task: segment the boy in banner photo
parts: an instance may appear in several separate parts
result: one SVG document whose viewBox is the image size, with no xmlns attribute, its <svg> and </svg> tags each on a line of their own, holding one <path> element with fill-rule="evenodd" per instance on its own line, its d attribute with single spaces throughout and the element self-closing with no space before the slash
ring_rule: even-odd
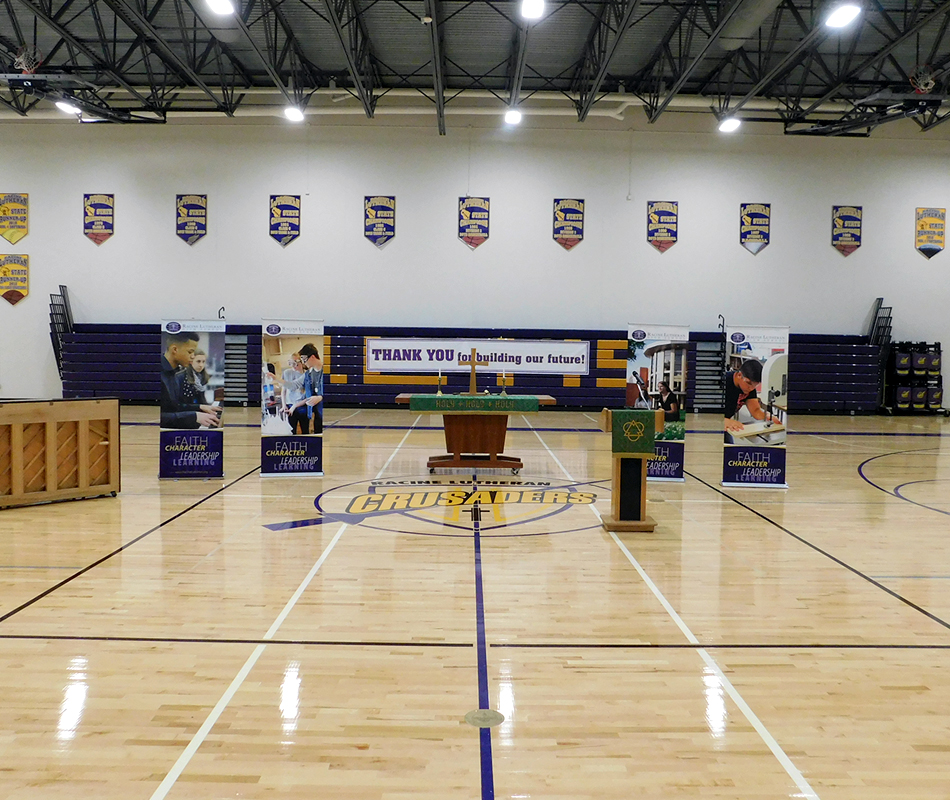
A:
<svg viewBox="0 0 950 800">
<path fill-rule="evenodd" d="M 202 353 L 203 363 L 199 361 L 202 373 L 209 385 L 206 350 L 211 348 L 206 342 L 204 349 L 199 347 L 202 335 L 192 331 L 179 331 L 174 333 L 162 332 L 163 353 L 161 361 L 161 415 L 160 424 L 162 428 L 181 429 L 215 428 L 220 427 L 221 406 L 206 402 L 207 398 L 196 390 L 194 380 L 188 381 L 189 371 L 194 372 L 193 364 L 198 353 Z M 204 390 L 212 387 L 203 385 Z"/>
<path fill-rule="evenodd" d="M 775 363 L 786 358 L 785 353 L 772 355 L 764 362 L 753 357 L 742 361 L 736 368 L 727 372 L 725 376 L 724 413 L 724 436 L 726 444 L 733 444 L 739 441 L 738 435 L 746 431 L 748 425 L 763 423 L 761 434 L 750 437 L 742 437 L 742 443 L 763 446 L 784 445 L 786 437 L 780 413 L 766 398 L 768 408 L 763 407 L 758 391 L 763 379 L 763 367 L 770 359 Z M 772 426 L 776 428 L 775 432 L 769 431 Z"/>
<path fill-rule="evenodd" d="M 268 377 L 281 387 L 282 405 L 282 413 L 286 415 L 292 433 L 304 435 L 323 433 L 323 387 L 324 379 L 323 364 L 318 348 L 311 342 L 307 342 L 295 354 L 295 376 L 286 371 L 279 377 L 273 372 L 268 372 Z"/>
</svg>

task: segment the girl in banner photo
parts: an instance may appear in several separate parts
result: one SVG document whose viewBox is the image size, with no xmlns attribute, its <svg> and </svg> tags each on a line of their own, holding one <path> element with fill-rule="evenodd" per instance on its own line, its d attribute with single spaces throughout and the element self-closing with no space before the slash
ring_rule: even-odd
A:
<svg viewBox="0 0 950 800">
<path fill-rule="evenodd" d="M 299 432 L 304 435 L 322 433 L 323 399 L 323 364 L 317 347 L 310 342 L 302 346 L 299 351 L 299 362 L 302 372 L 296 377 L 286 381 L 269 372 L 269 377 L 284 388 L 302 394 L 288 408 L 290 425 L 294 433 Z"/>
<path fill-rule="evenodd" d="M 213 404 L 215 391 L 212 385 L 212 376 L 208 369 L 208 360 L 207 353 L 200 348 L 196 350 L 191 364 L 185 368 L 183 386 L 184 394 L 198 404 Z"/>
</svg>

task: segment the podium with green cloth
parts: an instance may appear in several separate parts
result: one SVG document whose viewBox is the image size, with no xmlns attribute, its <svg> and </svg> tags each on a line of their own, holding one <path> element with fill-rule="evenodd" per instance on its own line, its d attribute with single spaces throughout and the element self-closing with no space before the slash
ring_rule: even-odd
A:
<svg viewBox="0 0 950 800">
<path fill-rule="evenodd" d="M 611 514 L 602 516 L 603 527 L 609 531 L 626 531 L 653 532 L 657 523 L 646 514 L 647 461 L 654 457 L 655 435 L 664 429 L 664 410 L 604 409 L 602 413 L 602 430 L 611 434 L 613 463 L 612 468 Z"/>
<path fill-rule="evenodd" d="M 407 394 L 396 396 L 396 402 L 409 405 L 411 412 L 443 414 L 443 420 L 447 454 L 429 457 L 427 464 L 430 471 L 439 468 L 498 468 L 518 471 L 524 466 L 520 458 L 504 455 L 508 416 L 512 413 L 538 413 L 540 405 L 555 405 L 555 399 L 547 395 L 470 394 L 466 395 Z"/>
</svg>

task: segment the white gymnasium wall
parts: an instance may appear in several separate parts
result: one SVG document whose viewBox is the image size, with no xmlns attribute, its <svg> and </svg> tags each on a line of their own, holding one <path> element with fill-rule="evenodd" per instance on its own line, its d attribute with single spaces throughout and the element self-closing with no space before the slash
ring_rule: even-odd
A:
<svg viewBox="0 0 950 800">
<path fill-rule="evenodd" d="M 66 284 L 77 322 L 156 322 L 164 317 L 214 318 L 223 305 L 229 322 L 252 323 L 264 318 L 323 318 L 328 325 L 472 326 L 624 329 L 631 320 L 688 324 L 695 330 L 715 330 L 719 313 L 735 324 L 789 324 L 794 332 L 860 333 L 874 298 L 882 295 L 895 311 L 895 337 L 941 341 L 950 349 L 950 251 L 927 261 L 914 250 L 914 209 L 919 206 L 950 207 L 949 144 L 919 135 L 909 139 L 808 139 L 767 135 L 625 131 L 460 128 L 441 138 L 430 119 L 416 126 L 222 125 L 133 126 L 38 124 L 0 124 L 0 191 L 30 194 L 30 235 L 14 246 L 0 240 L 0 251 L 31 255 L 30 296 L 14 307 L 0 302 L 0 397 L 60 396 L 48 333 L 48 294 Z M 491 197 L 491 239 L 473 252 L 456 239 L 457 198 L 467 193 Z M 303 194 L 302 237 L 284 250 L 267 236 L 268 196 L 273 193 Z M 380 252 L 362 237 L 362 201 L 368 193 L 397 196 L 397 237 Z M 81 235 L 81 201 L 84 191 L 116 194 L 116 235 L 99 248 Z M 567 253 L 551 239 L 552 201 L 555 196 L 587 200 L 585 241 Z M 662 256 L 645 242 L 647 200 L 677 200 L 680 205 L 680 242 Z M 175 193 L 208 193 L 210 234 L 192 247 L 174 235 Z M 740 202 L 772 202 L 772 244 L 755 257 L 738 245 L 738 209 Z M 864 246 L 846 259 L 830 247 L 831 205 L 864 205 Z"/>
</svg>

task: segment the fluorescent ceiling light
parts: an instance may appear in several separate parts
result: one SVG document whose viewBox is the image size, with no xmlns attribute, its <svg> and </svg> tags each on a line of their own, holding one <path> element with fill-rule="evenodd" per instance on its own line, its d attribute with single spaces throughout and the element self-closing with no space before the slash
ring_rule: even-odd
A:
<svg viewBox="0 0 950 800">
<path fill-rule="evenodd" d="M 516 109 L 509 109 L 505 114 L 504 119 L 507 124 L 515 125 L 520 123 L 522 119 L 522 113 Z"/>
<path fill-rule="evenodd" d="M 55 102 L 56 107 L 60 110 L 65 113 L 77 115 L 81 113 L 81 108 L 65 100 L 60 100 Z"/>
<path fill-rule="evenodd" d="M 861 7 L 853 3 L 844 3 L 837 6 L 825 20 L 826 27 L 838 28 L 845 27 L 855 19 L 861 13 Z"/>
<path fill-rule="evenodd" d="M 304 112 L 295 106 L 290 106 L 284 109 L 284 114 L 287 119 L 294 122 L 302 122 L 304 119 Z"/>
<path fill-rule="evenodd" d="M 523 0 L 521 8 L 521 14 L 524 19 L 538 19 L 543 15 L 544 9 L 544 0 Z"/>
<path fill-rule="evenodd" d="M 721 121 L 718 128 L 720 132 L 730 133 L 735 131 L 741 126 L 741 122 L 738 118 L 732 117 L 727 117 Z"/>
<path fill-rule="evenodd" d="M 220 15 L 231 15 L 235 13 L 235 8 L 231 1 L 232 0 L 207 0 L 207 4 L 211 11 Z"/>
</svg>

